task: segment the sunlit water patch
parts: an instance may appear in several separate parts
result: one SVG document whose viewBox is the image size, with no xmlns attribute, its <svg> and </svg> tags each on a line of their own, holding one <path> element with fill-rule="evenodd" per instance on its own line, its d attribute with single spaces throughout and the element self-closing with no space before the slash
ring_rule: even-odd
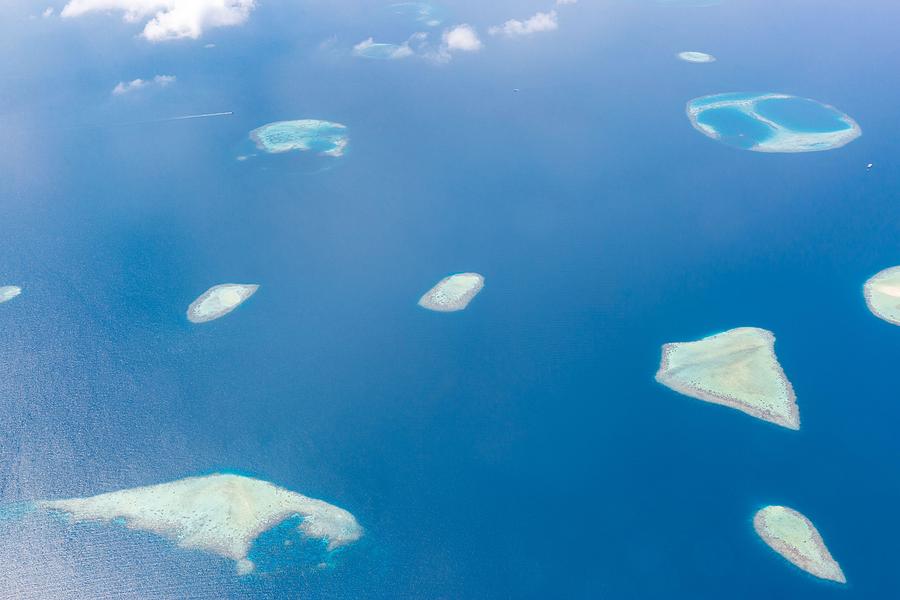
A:
<svg viewBox="0 0 900 600">
<path fill-rule="evenodd" d="M 690 101 L 687 105 L 687 114 L 693 126 L 703 134 L 731 146 L 751 151 L 785 153 L 823 151 L 840 147 L 852 141 L 861 135 L 861 128 L 852 118 L 835 108 L 809 99 L 776 93 L 728 93 L 702 97 Z"/>
</svg>

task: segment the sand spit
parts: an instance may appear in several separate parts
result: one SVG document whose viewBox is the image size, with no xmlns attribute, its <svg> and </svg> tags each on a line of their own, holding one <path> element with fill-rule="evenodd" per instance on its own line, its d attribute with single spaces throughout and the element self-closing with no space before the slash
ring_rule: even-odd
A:
<svg viewBox="0 0 900 600">
<path fill-rule="evenodd" d="M 171 540 L 184 548 L 208 551 L 235 561 L 238 574 L 243 575 L 252 572 L 256 566 L 247 557 L 254 540 L 262 533 L 295 516 L 302 517 L 299 531 L 307 537 L 324 540 L 329 550 L 355 542 L 364 533 L 352 514 L 343 509 L 276 486 L 264 481 L 231 474 L 215 474 L 207 476 L 188 478 L 172 482 L 106 493 L 92 497 L 38 502 L 36 507 L 67 514 L 72 522 L 109 522 L 123 518 L 128 528 L 151 532 Z"/>
<path fill-rule="evenodd" d="M 259 286 L 255 284 L 220 284 L 210 288 L 189 305 L 187 312 L 187 318 L 194 323 L 202 323 L 219 318 L 231 312 L 258 290 Z"/>
<path fill-rule="evenodd" d="M 20 295 L 22 291 L 20 287 L 16 286 L 0 286 L 0 303 L 6 302 Z"/>
<path fill-rule="evenodd" d="M 418 302 L 419 306 L 433 311 L 444 312 L 459 311 L 465 309 L 470 302 L 481 290 L 484 284 L 484 277 L 477 273 L 463 273 L 451 275 L 443 279 L 421 297 Z"/>
<path fill-rule="evenodd" d="M 876 316 L 895 325 L 900 325 L 900 266 L 896 266 L 881 271 L 867 281 L 864 286 L 864 294 L 869 310 Z"/>
<path fill-rule="evenodd" d="M 662 348 L 662 360 L 655 379 L 669 388 L 691 397 L 737 409 L 750 415 L 795 430 L 800 428 L 800 419 L 795 394 L 774 353 L 774 334 L 764 329 L 745 327 L 734 329 L 692 342 L 665 344 Z"/>
<path fill-rule="evenodd" d="M 846 583 L 846 578 L 839 565 L 831 555 L 818 531 L 809 519 L 800 513 L 790 508 L 782 506 L 767 506 L 756 513 L 754 517 L 754 527 L 759 536 L 776 552 L 804 571 L 821 578 L 841 583 Z"/>
</svg>

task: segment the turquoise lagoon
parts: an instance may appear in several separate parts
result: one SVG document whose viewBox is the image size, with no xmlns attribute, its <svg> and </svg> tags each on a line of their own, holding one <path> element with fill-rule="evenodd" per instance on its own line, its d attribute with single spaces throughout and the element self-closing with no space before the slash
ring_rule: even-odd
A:
<svg viewBox="0 0 900 600">
<path fill-rule="evenodd" d="M 861 135 L 861 128 L 852 118 L 835 108 L 810 99 L 777 93 L 724 93 L 693 99 L 687 105 L 686 112 L 693 126 L 701 133 L 728 145 L 742 149 L 760 152 L 792 153 L 830 150 L 847 144 Z"/>
<path fill-rule="evenodd" d="M 294 151 L 309 151 L 324 156 L 338 157 L 343 155 L 348 143 L 347 129 L 345 125 L 328 121 L 312 119 L 300 119 L 302 120 L 280 121 L 266 124 L 250 132 L 250 138 L 259 150 L 267 153 L 276 154 Z"/>
</svg>

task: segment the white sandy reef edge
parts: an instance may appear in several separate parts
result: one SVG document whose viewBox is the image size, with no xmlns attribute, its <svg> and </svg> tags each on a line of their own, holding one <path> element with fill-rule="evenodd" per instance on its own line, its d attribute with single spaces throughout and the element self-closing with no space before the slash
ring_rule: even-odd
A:
<svg viewBox="0 0 900 600">
<path fill-rule="evenodd" d="M 793 388 L 777 360 L 774 350 L 775 337 L 771 332 L 761 328 L 741 327 L 707 337 L 695 342 L 667 343 L 662 348 L 662 358 L 655 380 L 675 391 L 694 398 L 734 408 L 757 418 L 795 430 L 800 428 L 800 417 Z"/>
<path fill-rule="evenodd" d="M 720 140 L 721 136 L 715 128 L 702 124 L 698 120 L 699 115 L 708 110 L 729 107 L 739 109 L 750 117 L 770 127 L 774 132 L 772 136 L 747 149 L 751 151 L 767 153 L 793 153 L 827 151 L 844 146 L 862 135 L 862 129 L 854 119 L 833 106 L 820 103 L 824 107 L 839 113 L 847 128 L 841 130 L 825 132 L 805 132 L 795 131 L 762 116 L 755 109 L 756 103 L 765 100 L 790 99 L 795 97 L 787 94 L 777 93 L 766 93 L 753 96 L 742 95 L 738 98 L 728 97 L 730 94 L 718 94 L 694 99 L 688 102 L 686 112 L 691 124 L 696 130 L 713 139 Z M 719 96 L 725 96 L 720 100 L 713 100 Z"/>
<path fill-rule="evenodd" d="M 715 62 L 716 59 L 713 55 L 702 52 L 692 51 L 684 51 L 677 54 L 677 56 L 680 60 L 692 63 L 708 63 Z"/>
<path fill-rule="evenodd" d="M 260 286 L 256 284 L 235 284 L 229 283 L 214 286 L 210 288 L 190 304 L 186 312 L 188 320 L 194 323 L 202 323 L 217 319 L 231 312 L 256 292 Z"/>
<path fill-rule="evenodd" d="M 774 551 L 801 569 L 817 577 L 841 583 L 846 583 L 846 578 L 840 566 L 833 558 L 818 531 L 809 519 L 797 511 L 786 506 L 767 506 L 757 512 L 753 519 L 755 531 Z"/>
<path fill-rule="evenodd" d="M 349 142 L 346 132 L 348 126 L 338 123 L 315 119 L 298 119 L 300 120 L 280 121 L 266 124 L 251 131 L 249 136 L 259 150 L 272 154 L 278 154 L 293 151 L 308 151 L 312 149 L 314 144 L 324 142 L 330 145 L 328 149 L 320 151 L 320 155 L 336 157 L 343 156 Z"/>
<path fill-rule="evenodd" d="M 7 286 L 0 286 L 0 303 L 6 302 L 20 295 L 22 291 L 20 287 L 16 286 L 9 285 Z"/>
<path fill-rule="evenodd" d="M 262 533 L 295 516 L 303 518 L 298 528 L 306 537 L 324 540 L 329 551 L 354 542 L 363 535 L 363 530 L 351 513 L 339 507 L 276 486 L 268 482 L 232 474 L 215 474 L 207 476 L 187 478 L 167 483 L 117 491 L 90 497 L 37 502 L 37 508 L 65 513 L 72 522 L 109 522 L 123 518 L 128 528 L 151 532 L 173 541 L 183 548 L 208 551 L 235 561 L 238 574 L 249 574 L 256 567 L 247 556 L 255 539 Z"/>
<path fill-rule="evenodd" d="M 865 282 L 864 287 L 864 295 L 869 310 L 876 316 L 895 325 L 900 325 L 900 266 L 896 266 L 881 271 Z"/>
<path fill-rule="evenodd" d="M 433 311 L 444 312 L 451 312 L 464 310 L 471 301 L 481 290 L 484 284 L 484 277 L 477 273 L 459 273 L 447 277 L 443 279 L 421 297 L 418 302 L 419 306 Z"/>
</svg>

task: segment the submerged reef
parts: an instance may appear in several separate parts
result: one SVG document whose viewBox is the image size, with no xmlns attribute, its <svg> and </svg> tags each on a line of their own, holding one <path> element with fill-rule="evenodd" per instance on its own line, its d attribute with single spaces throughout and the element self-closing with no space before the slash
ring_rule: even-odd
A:
<svg viewBox="0 0 900 600">
<path fill-rule="evenodd" d="M 10 286 L 0 286 L 0 303 L 6 302 L 20 295 L 22 291 L 20 287 L 16 286 L 8 285 Z"/>
<path fill-rule="evenodd" d="M 657 381 L 675 391 L 694 398 L 734 408 L 757 418 L 796 430 L 800 428 L 800 419 L 794 391 L 777 360 L 774 350 L 774 334 L 764 329 L 745 327 L 734 329 L 693 342 L 671 343 L 663 345 L 661 363 L 656 376 Z"/>
<path fill-rule="evenodd" d="M 442 10 L 433 4 L 425 2 L 404 2 L 391 4 L 389 8 L 396 14 L 404 16 L 411 17 L 413 21 L 423 24 L 429 27 L 436 27 L 440 25 L 443 19 Z"/>
<path fill-rule="evenodd" d="M 187 478 L 172 482 L 106 493 L 91 497 L 36 502 L 34 508 L 66 514 L 72 523 L 123 521 L 128 528 L 150 532 L 176 542 L 180 547 L 206 551 L 235 561 L 237 573 L 243 575 L 253 572 L 256 564 L 248 558 L 254 542 L 258 537 L 289 519 L 299 519 L 297 528 L 303 537 L 323 542 L 328 552 L 357 541 L 364 533 L 352 514 L 341 508 L 276 486 L 266 481 L 230 474 L 214 474 L 208 476 Z"/>
<path fill-rule="evenodd" d="M 253 284 L 229 284 L 216 285 L 210 288 L 189 305 L 187 312 L 187 319 L 194 323 L 202 323 L 219 318 L 229 313 L 255 293 L 260 286 Z"/>
<path fill-rule="evenodd" d="M 693 63 L 708 63 L 715 62 L 716 58 L 712 55 L 706 53 L 694 51 L 684 51 L 677 54 L 677 57 L 681 60 Z"/>
<path fill-rule="evenodd" d="M 484 279 L 479 273 L 463 273 L 451 275 L 443 279 L 421 297 L 418 302 L 419 306 L 433 311 L 444 312 L 453 312 L 465 309 L 469 303 L 481 290 L 484 284 Z"/>
<path fill-rule="evenodd" d="M 280 121 L 266 124 L 250 132 L 250 137 L 258 149 L 264 152 L 276 154 L 292 151 L 312 151 L 324 156 L 338 157 L 343 155 L 348 143 L 347 129 L 345 125 L 322 120 L 310 119 Z"/>
<path fill-rule="evenodd" d="M 727 93 L 701 97 L 688 102 L 686 112 L 694 128 L 709 137 L 734 147 L 758 152 L 789 153 L 831 150 L 847 144 L 861 135 L 861 128 L 852 118 L 833 107 L 808 99 L 777 93 Z"/>
<path fill-rule="evenodd" d="M 846 583 L 846 578 L 839 565 L 833 558 L 818 531 L 809 519 L 795 510 L 782 506 L 767 506 L 756 513 L 753 520 L 755 531 L 773 550 L 801 569 L 817 577 L 841 583 Z"/>
<path fill-rule="evenodd" d="M 409 57 L 415 54 L 408 43 L 401 44 L 385 43 L 380 43 L 376 42 L 371 37 L 354 46 L 353 53 L 356 57 L 378 60 L 395 60 Z"/>
<path fill-rule="evenodd" d="M 876 316 L 895 325 L 900 325 L 900 265 L 883 270 L 872 277 L 864 283 L 864 294 L 868 308 Z"/>
</svg>

